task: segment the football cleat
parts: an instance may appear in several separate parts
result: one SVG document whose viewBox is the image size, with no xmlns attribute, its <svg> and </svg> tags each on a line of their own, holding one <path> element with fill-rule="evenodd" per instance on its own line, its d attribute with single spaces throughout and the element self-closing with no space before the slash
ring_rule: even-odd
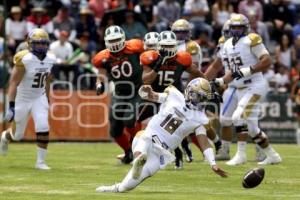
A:
<svg viewBox="0 0 300 200">
<path fill-rule="evenodd" d="M 35 168 L 39 170 L 50 170 L 51 168 L 44 162 L 39 162 L 41 163 L 36 163 Z"/>
<path fill-rule="evenodd" d="M 109 186 L 100 186 L 96 188 L 96 192 L 103 193 L 105 192 L 110 193 L 117 193 L 119 192 L 118 187 L 119 189 L 119 183 Z"/>
<path fill-rule="evenodd" d="M 262 160 L 264 161 L 258 162 L 258 165 L 263 165 L 274 164 L 278 164 L 282 162 L 282 160 L 279 154 L 277 153 L 276 153 L 271 156 L 267 156 L 266 159 Z"/>
<path fill-rule="evenodd" d="M 8 142 L 5 137 L 6 137 L 5 135 L 6 131 L 3 131 L 1 136 L 0 143 L 0 155 L 5 155 L 3 156 L 7 155 L 8 149 Z"/>
<path fill-rule="evenodd" d="M 175 161 L 175 165 L 174 169 L 178 170 L 183 169 L 183 160 L 181 159 L 177 159 L 176 157 Z"/>
<path fill-rule="evenodd" d="M 245 153 L 237 153 L 232 159 L 226 162 L 227 165 L 234 166 L 244 164 L 247 162 L 247 158 Z"/>
<path fill-rule="evenodd" d="M 215 158 L 217 161 L 230 160 L 230 157 L 229 152 L 225 151 L 222 147 L 217 151 Z"/>
<path fill-rule="evenodd" d="M 133 155 L 132 150 L 128 150 L 125 154 L 123 158 L 121 160 L 122 163 L 125 164 L 130 164 L 133 160 Z"/>
<path fill-rule="evenodd" d="M 145 164 L 147 160 L 147 155 L 145 154 L 140 154 L 136 159 L 135 158 L 133 162 L 132 173 L 132 178 L 134 179 L 138 179 L 140 177 L 143 167 Z"/>
<path fill-rule="evenodd" d="M 117 159 L 122 160 L 125 156 L 124 152 L 123 154 L 119 154 L 117 155 Z"/>
</svg>

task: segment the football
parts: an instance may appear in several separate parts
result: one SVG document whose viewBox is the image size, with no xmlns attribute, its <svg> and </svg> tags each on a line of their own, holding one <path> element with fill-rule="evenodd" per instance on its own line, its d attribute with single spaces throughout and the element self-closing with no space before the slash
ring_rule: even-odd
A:
<svg viewBox="0 0 300 200">
<path fill-rule="evenodd" d="M 250 170 L 244 175 L 242 184 L 244 188 L 253 188 L 259 185 L 262 181 L 264 177 L 265 172 L 264 168 L 255 168 Z"/>
</svg>

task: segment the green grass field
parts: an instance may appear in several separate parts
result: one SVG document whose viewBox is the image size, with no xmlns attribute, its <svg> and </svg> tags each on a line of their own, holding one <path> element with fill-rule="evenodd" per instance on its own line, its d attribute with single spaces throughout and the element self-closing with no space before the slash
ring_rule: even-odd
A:
<svg viewBox="0 0 300 200">
<path fill-rule="evenodd" d="M 115 144 L 107 143 L 51 143 L 49 149 L 48 164 L 52 167 L 52 171 L 38 171 L 33 168 L 35 162 L 36 148 L 34 144 L 10 144 L 9 155 L 5 157 L 0 157 L 0 200 L 58 200 L 62 199 L 83 200 L 105 199 L 137 200 L 150 199 L 161 200 L 170 199 L 175 200 L 179 199 L 224 200 L 250 200 L 255 199 L 278 200 L 300 200 L 300 150 L 299 146 L 293 145 L 274 145 L 283 158 L 283 163 L 279 165 L 265 166 L 266 173 L 265 178 L 260 186 L 254 189 L 246 189 L 242 188 L 241 183 L 242 177 L 247 170 L 257 166 L 255 161 L 251 161 L 254 157 L 254 145 L 248 145 L 248 160 L 251 160 L 245 165 L 234 167 L 225 166 L 224 162 L 220 162 L 220 166 L 229 172 L 231 176 L 226 179 L 217 177 L 210 169 L 209 165 L 201 161 L 203 156 L 194 148 L 195 163 L 185 163 L 184 170 L 179 171 L 175 171 L 171 165 L 143 183 L 134 190 L 126 193 L 114 194 L 99 194 L 95 193 L 95 188 L 100 185 L 105 184 L 112 184 L 121 180 L 127 172 L 130 166 L 126 166 L 119 164 L 115 156 L 122 152 Z"/>
</svg>

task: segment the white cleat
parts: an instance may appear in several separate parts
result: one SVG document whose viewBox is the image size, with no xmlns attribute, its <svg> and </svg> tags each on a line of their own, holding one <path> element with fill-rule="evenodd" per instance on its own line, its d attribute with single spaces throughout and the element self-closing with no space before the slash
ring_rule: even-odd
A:
<svg viewBox="0 0 300 200">
<path fill-rule="evenodd" d="M 117 193 L 120 191 L 118 190 L 119 184 L 113 184 L 115 185 L 107 186 L 100 186 L 96 188 L 96 192 L 103 193 L 107 192 L 108 193 Z"/>
<path fill-rule="evenodd" d="M 279 154 L 277 153 L 275 154 L 274 154 L 271 156 L 267 156 L 266 159 L 262 160 L 264 161 L 258 162 L 258 165 L 265 165 L 274 164 L 278 164 L 282 162 L 282 160 Z"/>
<path fill-rule="evenodd" d="M 132 173 L 132 178 L 134 179 L 138 179 L 140 177 L 143 167 L 147 160 L 147 155 L 145 154 L 140 154 L 136 159 L 135 158 L 133 162 Z"/>
<path fill-rule="evenodd" d="M 36 163 L 35 168 L 39 170 L 50 170 L 51 168 L 44 162 L 40 163 Z"/>
<path fill-rule="evenodd" d="M 7 155 L 8 149 L 8 142 L 5 137 L 6 137 L 5 135 L 6 131 L 3 131 L 1 136 L 0 145 L 0 155 L 5 155 L 3 156 Z"/>
<path fill-rule="evenodd" d="M 246 154 L 236 154 L 232 159 L 226 162 L 227 165 L 234 166 L 244 164 L 248 161 L 247 160 Z"/>
</svg>

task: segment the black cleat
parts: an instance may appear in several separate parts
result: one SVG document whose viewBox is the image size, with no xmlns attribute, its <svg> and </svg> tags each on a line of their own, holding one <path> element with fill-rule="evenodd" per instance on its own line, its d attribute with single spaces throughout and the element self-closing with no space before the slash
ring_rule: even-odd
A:
<svg viewBox="0 0 300 200">
<path fill-rule="evenodd" d="M 125 151 L 125 155 L 121 160 L 121 162 L 124 164 L 130 164 L 133 160 L 133 154 L 131 149 L 129 150 L 126 152 Z"/>
</svg>

